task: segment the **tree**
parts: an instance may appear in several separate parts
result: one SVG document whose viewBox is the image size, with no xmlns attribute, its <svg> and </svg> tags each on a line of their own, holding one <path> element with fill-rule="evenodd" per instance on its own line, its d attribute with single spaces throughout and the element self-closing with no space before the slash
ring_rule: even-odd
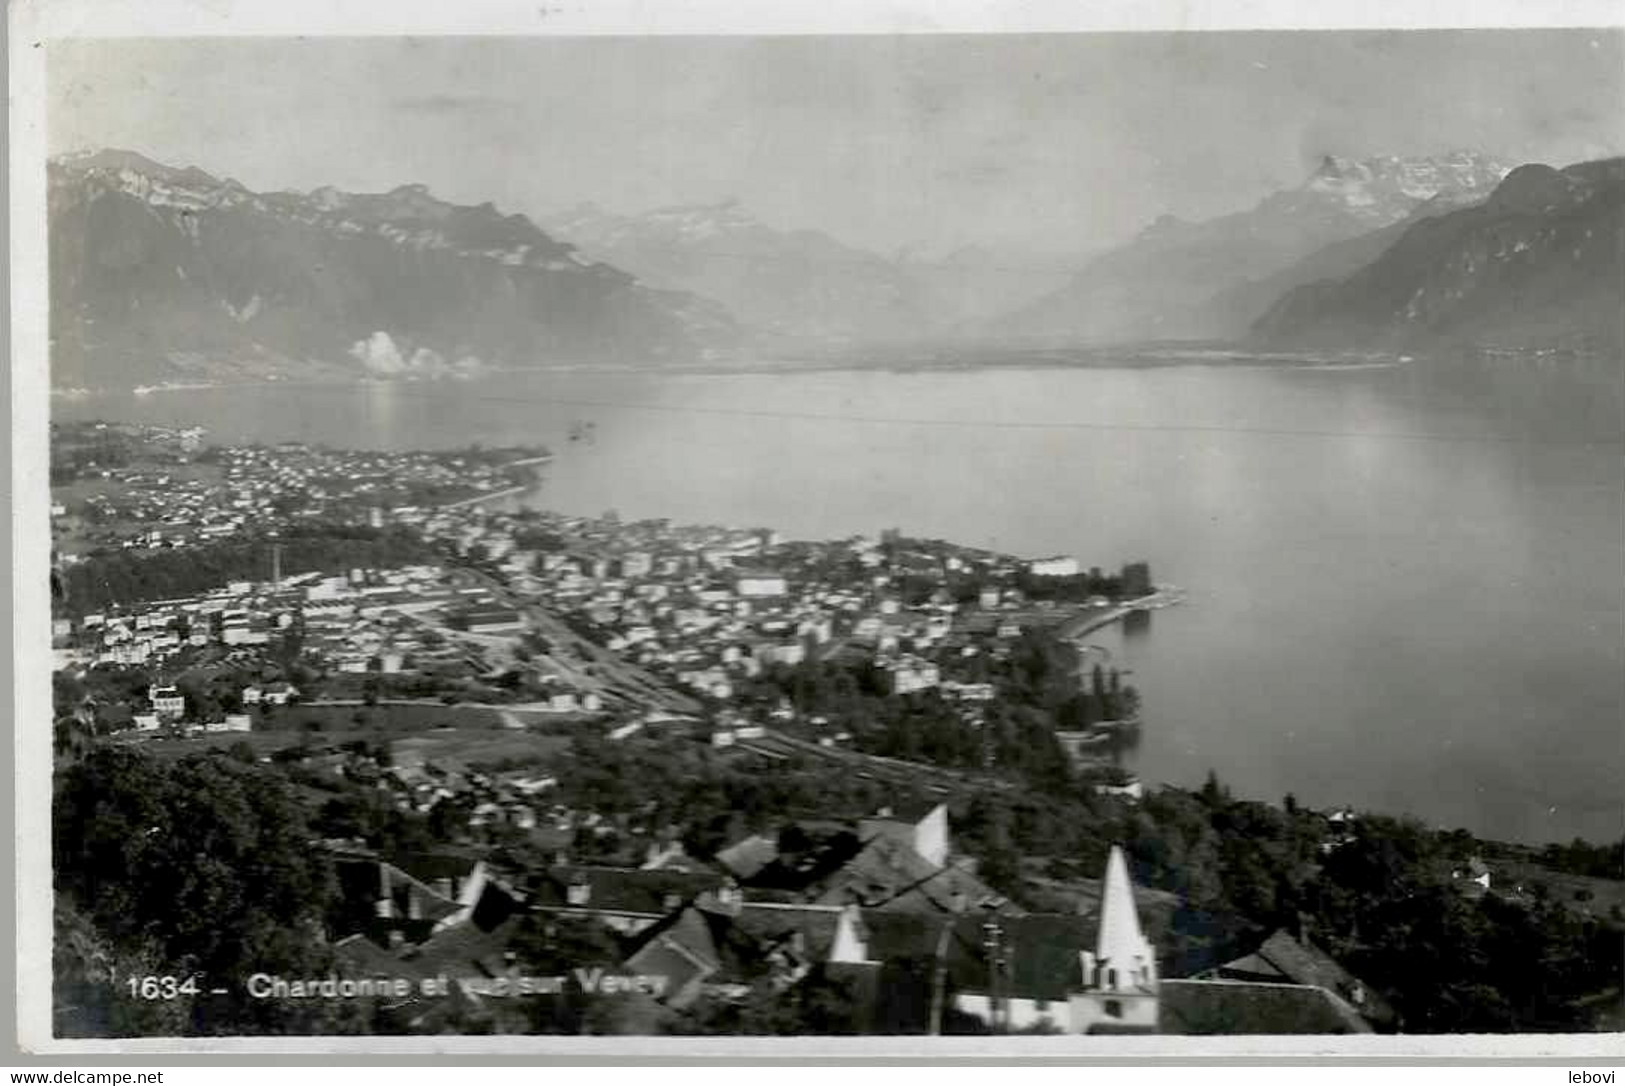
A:
<svg viewBox="0 0 1625 1086">
<path fill-rule="evenodd" d="M 1020 900 L 1022 882 L 1020 856 L 1012 838 L 1009 810 L 1002 805 L 993 805 L 988 810 L 987 820 L 983 826 L 982 841 L 977 855 L 978 863 L 977 873 L 981 880 L 1007 896 Z"/>
<path fill-rule="evenodd" d="M 1151 594 L 1154 589 L 1149 564 L 1143 561 L 1127 563 L 1121 571 L 1121 596 L 1131 599 L 1137 599 Z"/>
<path fill-rule="evenodd" d="M 53 734 L 53 748 L 58 757 L 76 758 L 82 755 L 94 741 L 95 735 L 94 725 L 77 714 L 58 717 L 54 723 Z"/>
<path fill-rule="evenodd" d="M 220 753 L 189 757 L 169 766 L 134 748 L 100 747 L 59 774 L 53 806 L 53 859 L 58 900 L 78 913 L 116 959 L 162 963 L 164 974 L 201 976 L 232 987 L 252 972 L 317 975 L 330 967 L 330 955 L 320 941 L 321 921 L 337 889 L 326 854 L 312 849 L 302 810 L 282 776 L 269 768 L 240 763 Z M 306 1026 L 324 1033 L 357 1026 L 340 1007 L 296 1008 L 253 1000 L 235 988 L 196 1007 L 187 1032 L 295 1030 Z"/>
<path fill-rule="evenodd" d="M 54 908 L 52 1011 L 54 1031 L 59 1036 L 88 1038 L 174 1035 L 188 1031 L 191 999 L 160 1001 L 129 997 L 124 986 L 128 978 L 161 975 L 165 972 L 163 958 L 150 943 L 133 942 L 123 947 L 114 945 L 72 902 L 59 897 Z"/>
</svg>

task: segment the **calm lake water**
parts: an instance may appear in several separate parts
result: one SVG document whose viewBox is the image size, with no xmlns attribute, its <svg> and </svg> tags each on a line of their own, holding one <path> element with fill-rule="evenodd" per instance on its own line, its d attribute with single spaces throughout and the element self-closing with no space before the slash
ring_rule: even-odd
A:
<svg viewBox="0 0 1625 1086">
<path fill-rule="evenodd" d="M 205 425 L 217 441 L 298 441 L 395 448 L 546 442 L 558 453 L 537 503 L 565 511 L 778 527 L 790 536 L 827 537 L 892 528 L 1030 555 L 1065 552 L 1104 567 L 1147 558 L 1155 578 L 1187 587 L 1189 603 L 1154 615 L 1147 628 L 1096 635 L 1143 692 L 1146 726 L 1134 764 L 1149 781 L 1197 784 L 1211 766 L 1240 795 L 1378 809 L 1510 839 L 1618 838 L 1625 820 L 1625 508 L 1624 406 L 1618 376 L 1500 366 L 1445 369 L 1418 365 L 1364 369 L 1221 368 L 988 370 L 948 373 L 827 372 L 771 375 L 520 374 L 464 384 L 205 390 L 53 401 L 57 417 Z M 574 423 L 594 423 L 591 442 L 566 440 Z"/>
</svg>

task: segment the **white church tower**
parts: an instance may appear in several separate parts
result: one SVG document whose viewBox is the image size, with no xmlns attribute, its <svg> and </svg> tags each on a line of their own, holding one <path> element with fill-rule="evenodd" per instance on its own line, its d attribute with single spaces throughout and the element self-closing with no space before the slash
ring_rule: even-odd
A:
<svg viewBox="0 0 1625 1086">
<path fill-rule="evenodd" d="M 1096 1027 L 1155 1030 L 1158 1024 L 1158 979 L 1155 951 L 1142 933 L 1124 856 L 1118 846 L 1111 847 L 1102 892 L 1099 934 L 1095 951 L 1079 951 L 1083 988 L 1069 997 L 1072 1032 L 1085 1033 Z"/>
</svg>

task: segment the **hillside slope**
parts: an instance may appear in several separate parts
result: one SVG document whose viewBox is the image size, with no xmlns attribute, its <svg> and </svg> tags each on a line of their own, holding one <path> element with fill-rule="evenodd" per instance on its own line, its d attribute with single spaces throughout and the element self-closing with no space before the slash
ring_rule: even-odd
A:
<svg viewBox="0 0 1625 1086">
<path fill-rule="evenodd" d="M 1491 158 L 1464 152 L 1436 159 L 1375 158 L 1360 162 L 1329 158 L 1300 186 L 1271 194 L 1249 210 L 1195 223 L 1163 216 L 1128 243 L 1097 257 L 1059 290 L 995 322 L 990 329 L 1001 336 L 1094 343 L 1163 339 L 1224 339 L 1240 336 L 1279 293 L 1314 276 L 1314 266 L 1293 272 L 1296 264 L 1331 246 L 1380 231 L 1414 215 L 1431 201 L 1466 202 L 1486 197 L 1506 168 Z"/>
<path fill-rule="evenodd" d="M 1369 264 L 1344 278 L 1319 281 L 1286 293 L 1254 326 L 1255 337 L 1266 343 L 1346 347 L 1418 347 L 1450 343 L 1503 348 L 1566 347 L 1614 351 L 1625 345 L 1625 158 L 1555 168 L 1529 164 L 1512 171 L 1484 203 L 1414 224 Z"/>
<path fill-rule="evenodd" d="M 734 341 L 738 329 L 720 307 L 683 294 L 651 289 L 615 267 L 586 260 L 520 215 L 503 215 L 489 204 L 469 208 L 440 201 L 417 184 L 370 196 L 333 190 L 258 194 L 198 170 L 167 167 L 129 152 L 105 151 L 55 160 L 49 166 L 49 230 L 53 381 L 57 386 L 126 387 L 140 382 L 306 375 L 439 376 L 487 367 L 572 362 L 656 363 L 691 358 Z"/>
</svg>

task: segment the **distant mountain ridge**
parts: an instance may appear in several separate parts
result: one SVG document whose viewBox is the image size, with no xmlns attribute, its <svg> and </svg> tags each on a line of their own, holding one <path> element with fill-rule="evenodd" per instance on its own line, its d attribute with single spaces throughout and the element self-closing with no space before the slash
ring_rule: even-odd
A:
<svg viewBox="0 0 1625 1086">
<path fill-rule="evenodd" d="M 585 258 L 520 215 L 502 215 L 490 203 L 469 207 L 438 200 L 423 185 L 404 185 L 382 194 L 351 194 L 327 187 L 308 192 L 257 193 L 193 167 L 175 168 L 127 151 L 110 150 L 58 157 L 48 165 L 53 383 L 59 386 L 126 387 L 141 382 L 321 375 L 444 376 L 488 367 L 590 361 L 656 364 L 698 357 L 739 342 L 740 329 L 721 307 L 688 294 L 652 289 L 617 268 Z"/>
<path fill-rule="evenodd" d="M 594 257 L 628 270 L 652 286 L 685 291 L 716 300 L 747 325 L 786 339 L 823 342 L 908 341 L 948 332 L 1035 297 L 1065 280 L 1064 269 L 1018 268 L 985 247 L 966 246 L 936 257 L 903 254 L 895 258 L 852 246 L 816 230 L 784 230 L 769 226 L 732 199 L 716 203 L 673 206 L 632 215 L 612 213 L 589 202 L 544 218 L 547 229 Z"/>
<path fill-rule="evenodd" d="M 1101 342 L 1170 339 L 1230 339 L 1240 337 L 1279 294 L 1314 278 L 1321 269 L 1313 258 L 1331 247 L 1370 235 L 1421 213 L 1431 213 L 1486 197 L 1509 169 L 1493 157 L 1464 151 L 1435 158 L 1379 157 L 1356 161 L 1328 156 L 1299 187 L 1270 194 L 1249 210 L 1194 223 L 1163 215 L 1126 244 L 1097 257 L 1057 291 L 990 324 L 990 332 L 1005 337 Z M 1380 245 L 1319 257 L 1326 266 L 1350 270 Z"/>
<path fill-rule="evenodd" d="M 1431 159 L 1327 159 L 1298 187 L 1268 195 L 1249 210 L 1194 224 L 1165 216 L 1069 275 L 1055 259 L 1025 261 L 983 246 L 881 256 L 812 230 L 776 230 L 733 200 L 617 216 L 589 203 L 543 220 L 440 200 L 419 184 L 379 193 L 255 191 L 197 168 L 165 165 L 128 150 L 64 155 L 48 163 L 53 385 L 100 388 L 239 379 L 463 376 L 489 368 L 546 365 L 671 366 L 788 344 L 876 345 L 939 342 L 1067 344 L 1189 339 L 1362 349 L 1473 341 L 1491 344 L 1622 343 L 1623 160 L 1510 170 L 1490 157 L 1463 152 Z"/>
<path fill-rule="evenodd" d="M 1625 346 L 1625 158 L 1576 164 L 1561 170 L 1535 163 L 1518 167 L 1482 203 L 1412 223 L 1369 263 L 1345 277 L 1325 278 L 1289 291 L 1257 321 L 1252 332 L 1264 343 L 1417 347 L 1447 343 L 1513 348 L 1560 346 L 1616 351 Z"/>
</svg>

